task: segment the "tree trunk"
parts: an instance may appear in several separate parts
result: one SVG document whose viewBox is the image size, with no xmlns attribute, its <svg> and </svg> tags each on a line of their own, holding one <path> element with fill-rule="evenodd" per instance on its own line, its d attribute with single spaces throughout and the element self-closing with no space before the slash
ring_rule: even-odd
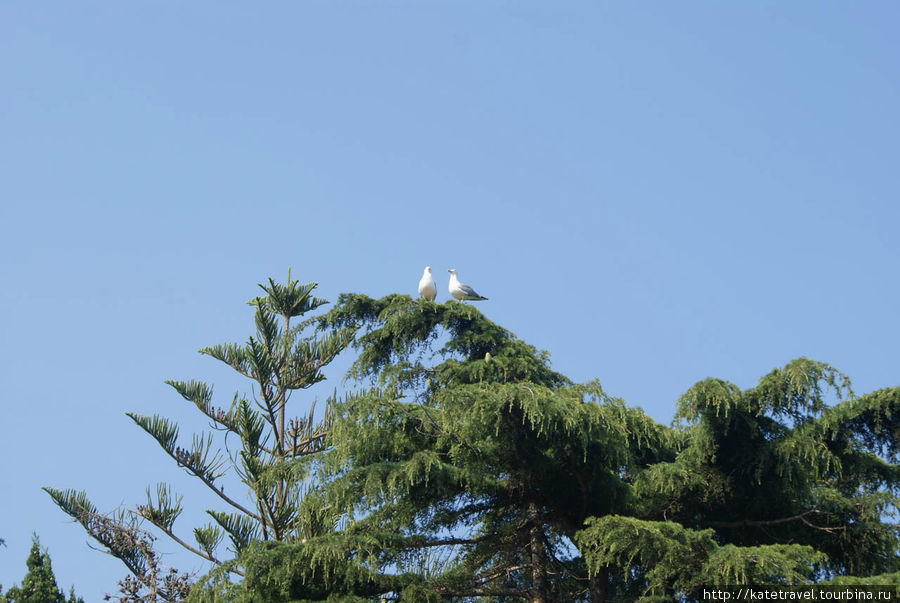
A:
<svg viewBox="0 0 900 603">
<path fill-rule="evenodd" d="M 607 597 L 607 593 L 609 581 L 609 567 L 604 567 L 599 570 L 597 574 L 591 577 L 589 585 L 589 599 L 590 603 L 605 603 Z"/>
<path fill-rule="evenodd" d="M 527 507 L 527 512 L 530 525 L 530 541 L 532 572 L 532 588 L 531 603 L 548 603 L 547 560 L 544 549 L 542 535 L 542 523 L 536 503 L 530 502 Z"/>
</svg>

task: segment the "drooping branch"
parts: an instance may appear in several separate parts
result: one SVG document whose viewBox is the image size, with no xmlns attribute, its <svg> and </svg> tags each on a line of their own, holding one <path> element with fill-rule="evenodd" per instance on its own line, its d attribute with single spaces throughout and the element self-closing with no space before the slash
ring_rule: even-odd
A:
<svg viewBox="0 0 900 603">
<path fill-rule="evenodd" d="M 153 603 L 157 601 L 157 597 L 167 601 L 176 601 L 184 598 L 191 587 L 191 575 L 187 574 L 178 575 L 174 570 L 168 570 L 160 563 L 158 554 L 153 548 L 154 536 L 142 529 L 133 520 L 125 521 L 124 512 L 117 517 L 100 514 L 84 493 L 71 490 L 62 491 L 51 488 L 43 488 L 61 509 L 84 527 L 88 535 L 105 547 L 107 553 L 121 560 L 139 584 L 147 588 L 149 592 L 146 601 Z M 133 590 L 139 590 L 139 586 L 135 584 Z"/>
</svg>

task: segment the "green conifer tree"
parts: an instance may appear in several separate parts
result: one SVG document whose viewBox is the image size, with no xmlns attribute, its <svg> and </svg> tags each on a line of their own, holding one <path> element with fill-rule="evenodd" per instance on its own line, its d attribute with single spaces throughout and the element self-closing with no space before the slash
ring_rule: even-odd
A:
<svg viewBox="0 0 900 603">
<path fill-rule="evenodd" d="M 50 556 L 47 551 L 41 549 L 38 537 L 35 534 L 29 555 L 26 561 L 27 572 L 20 586 L 13 586 L 4 594 L 0 591 L 0 603 L 84 603 L 83 599 L 75 595 L 72 587 L 67 598 L 59 588 L 52 568 Z"/>
<path fill-rule="evenodd" d="M 176 531 L 175 523 L 182 511 L 182 499 L 165 483 L 147 491 L 147 501 L 130 510 L 101 515 L 83 492 L 45 488 L 52 498 L 112 554 L 122 560 L 134 576 L 120 584 L 123 595 L 119 601 L 146 600 L 181 600 L 190 589 L 190 578 L 162 567 L 152 545 L 154 537 L 142 528 L 142 522 L 150 524 L 197 556 L 238 575 L 242 574 L 240 555 L 259 541 L 296 542 L 331 531 L 334 520 L 314 492 L 309 492 L 307 463 L 301 461 L 323 450 L 330 423 L 330 411 L 326 408 L 324 421 L 315 421 L 312 407 L 306 415 L 293 417 L 288 411 L 292 393 L 323 381 L 322 369 L 352 340 L 352 329 L 329 329 L 306 335 L 313 323 L 307 315 L 326 302 L 311 295 L 316 284 L 301 285 L 289 277 L 284 285 L 271 280 L 260 287 L 266 294 L 247 302 L 254 307 L 256 332 L 244 345 L 228 344 L 205 348 L 199 351 L 226 364 L 250 382 L 249 393 L 236 393 L 228 407 L 214 406 L 212 387 L 200 381 L 167 381 L 176 392 L 212 422 L 216 433 L 235 438 L 240 447 L 229 455 L 214 446 L 214 433 L 194 435 L 188 447 L 178 444 L 179 428 L 175 422 L 158 415 L 148 416 L 126 413 L 140 428 L 154 438 L 175 463 L 206 485 L 227 510 L 208 509 L 212 523 L 193 529 L 193 543 Z M 234 480 L 228 481 L 227 473 L 233 472 L 250 495 L 233 493 Z M 230 541 L 231 557 L 224 556 L 220 544 L 226 535 Z"/>
<path fill-rule="evenodd" d="M 329 503 L 346 513 L 347 527 L 339 534 L 297 545 L 272 545 L 249 561 L 245 585 L 265 598 L 321 600 L 336 592 L 364 597 L 400 596 L 409 601 L 472 597 L 541 601 L 577 600 L 589 593 L 602 596 L 572 542 L 589 517 L 614 513 L 630 513 L 632 496 L 622 474 L 638 466 L 674 457 L 670 429 L 658 425 L 642 412 L 606 395 L 596 383 L 578 386 L 550 368 L 547 355 L 520 341 L 467 305 L 455 302 L 436 304 L 397 295 L 378 300 L 360 296 L 344 296 L 325 321 L 329 326 L 365 329 L 356 343 L 360 355 L 351 372 L 358 379 L 374 378 L 377 389 L 339 403 L 327 457 Z M 437 363 L 431 362 L 433 343 L 443 342 Z M 323 584 L 319 576 L 334 576 Z"/>
<path fill-rule="evenodd" d="M 594 573 L 618 566 L 614 579 L 620 589 L 633 595 L 695 593 L 703 586 L 743 583 L 790 584 L 825 582 L 900 584 L 900 533 L 896 522 L 900 489 L 900 388 L 890 388 L 855 397 L 848 378 L 828 365 L 801 358 L 763 377 L 755 388 L 744 391 L 720 379 L 708 379 L 695 384 L 680 398 L 676 417 L 680 421 L 678 453 L 675 459 L 655 464 L 630 478 L 637 503 L 633 517 L 613 516 L 593 518 L 576 538 Z M 845 398 L 834 405 L 826 404 L 829 392 L 834 400 Z"/>
</svg>

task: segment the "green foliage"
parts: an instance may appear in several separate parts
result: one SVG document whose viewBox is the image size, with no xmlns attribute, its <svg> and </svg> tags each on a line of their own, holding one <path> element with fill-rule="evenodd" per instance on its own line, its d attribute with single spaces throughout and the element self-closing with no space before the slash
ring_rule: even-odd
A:
<svg viewBox="0 0 900 603">
<path fill-rule="evenodd" d="M 712 378 L 694 385 L 680 398 L 677 415 L 685 434 L 685 447 L 673 461 L 654 465 L 633 480 L 642 501 L 641 518 L 674 521 L 694 529 L 714 528 L 718 542 L 746 546 L 788 543 L 806 544 L 827 557 L 820 568 L 823 575 L 839 574 L 865 575 L 899 570 L 897 525 L 884 520 L 896 516 L 900 483 L 897 412 L 900 405 L 900 388 L 882 390 L 854 398 L 847 377 L 825 364 L 801 358 L 764 376 L 756 387 L 742 392 L 734 385 Z M 829 395 L 838 402 L 828 406 Z"/>
<path fill-rule="evenodd" d="M 347 563 L 346 540 L 323 535 L 313 547 L 305 544 L 291 545 L 276 543 L 263 543 L 248 558 L 244 580 L 247 591 L 264 600 L 278 601 L 289 600 L 325 600 L 330 596 L 347 596 L 372 597 L 380 593 L 398 590 L 410 577 L 402 575 L 385 575 L 369 570 L 362 564 Z M 367 545 L 363 542 L 356 542 L 362 551 Z"/>
<path fill-rule="evenodd" d="M 55 576 L 52 569 L 50 556 L 46 551 L 41 549 L 38 538 L 35 534 L 29 555 L 26 561 L 27 572 L 20 586 L 14 586 L 5 593 L 0 592 L 0 603 L 84 603 L 83 599 L 75 595 L 73 587 L 69 592 L 68 597 L 58 588 Z"/>
<path fill-rule="evenodd" d="M 553 387 L 570 383 L 566 377 L 550 369 L 547 355 L 517 339 L 510 332 L 487 320 L 473 306 L 452 302 L 438 304 L 401 295 L 390 295 L 380 300 L 375 300 L 363 295 L 341 294 L 335 309 L 320 320 L 321 324 L 336 327 L 364 328 L 365 332 L 355 340 L 354 346 L 360 353 L 349 374 L 355 379 L 376 378 L 381 385 L 426 387 L 430 384 L 456 385 L 465 383 L 527 381 Z M 446 359 L 434 367 L 426 366 L 426 356 L 434 357 L 429 348 L 444 334 L 450 339 L 435 354 Z"/>
<path fill-rule="evenodd" d="M 181 496 L 175 496 L 168 485 L 161 483 L 157 485 L 157 496 L 155 502 L 151 496 L 150 489 L 146 491 L 148 503 L 137 507 L 139 515 L 148 519 L 155 525 L 158 525 L 167 530 L 171 530 L 175 521 L 182 512 Z"/>
<path fill-rule="evenodd" d="M 815 568 L 825 561 L 825 556 L 808 546 L 794 545 L 774 545 L 739 547 L 729 544 L 721 546 L 717 543 L 713 529 L 699 531 L 687 529 L 675 522 L 655 522 L 620 516 L 610 515 L 587 520 L 585 528 L 576 534 L 575 540 L 584 555 L 589 571 L 594 575 L 606 568 L 616 568 L 619 575 L 615 576 L 624 591 L 633 597 L 688 595 L 696 593 L 700 587 L 742 584 L 805 584 L 812 579 Z"/>
<path fill-rule="evenodd" d="M 865 577 L 851 576 L 840 576 L 828 581 L 821 583 L 827 585 L 859 585 L 882 586 L 893 586 L 900 587 L 900 572 L 888 573 Z"/>
<path fill-rule="evenodd" d="M 194 545 L 179 536 L 176 523 L 182 511 L 182 498 L 166 484 L 158 484 L 154 496 L 148 487 L 147 502 L 127 511 L 102 516 L 81 492 L 46 489 L 60 507 L 84 526 L 88 533 L 124 562 L 138 582 L 125 585 L 136 593 L 143 587 L 166 601 L 184 598 L 183 580 L 176 589 L 164 589 L 168 574 L 157 572 L 158 562 L 149 546 L 153 539 L 141 530 L 145 521 L 188 550 L 228 572 L 242 575 L 241 554 L 263 541 L 296 542 L 331 531 L 337 518 L 313 495 L 308 503 L 310 466 L 325 448 L 332 417 L 327 407 L 323 422 L 314 418 L 314 403 L 306 414 L 295 416 L 287 414 L 292 394 L 324 380 L 323 369 L 353 338 L 353 328 L 319 328 L 308 334 L 315 321 L 310 318 L 291 323 L 326 303 L 312 295 L 315 284 L 302 285 L 289 277 L 284 285 L 271 280 L 259 286 L 265 294 L 247 302 L 253 307 L 256 333 L 243 344 L 228 343 L 204 348 L 199 352 L 226 364 L 250 381 L 247 394 L 235 393 L 226 407 L 215 405 L 213 387 L 199 380 L 166 381 L 179 395 L 212 422 L 213 432 L 193 435 L 189 446 L 179 444 L 180 430 L 176 422 L 158 415 L 149 416 L 127 413 L 128 417 L 155 440 L 176 464 L 201 481 L 228 509 L 208 509 L 215 523 L 192 529 Z M 233 474 L 250 496 L 235 496 L 226 486 L 233 486 L 236 480 L 225 477 Z M 238 443 L 237 449 L 221 450 L 219 437 L 231 435 Z M 229 557 L 221 545 L 227 535 L 233 555 Z"/>
<path fill-rule="evenodd" d="M 236 552 L 240 553 L 249 547 L 250 543 L 259 539 L 260 533 L 259 526 L 252 518 L 236 513 L 228 513 L 212 511 L 207 511 L 213 518 L 224 530 L 230 537 Z"/>
<path fill-rule="evenodd" d="M 209 524 L 203 527 L 194 528 L 194 532 L 195 540 L 204 552 L 212 556 L 224 536 L 223 532 L 216 526 Z"/>
</svg>

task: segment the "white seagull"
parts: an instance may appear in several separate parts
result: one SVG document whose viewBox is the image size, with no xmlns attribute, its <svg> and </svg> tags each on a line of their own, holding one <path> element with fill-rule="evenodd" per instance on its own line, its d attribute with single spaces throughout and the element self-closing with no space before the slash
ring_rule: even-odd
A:
<svg viewBox="0 0 900 603">
<path fill-rule="evenodd" d="M 423 275 L 418 284 L 418 292 L 420 297 L 429 301 L 434 301 L 436 297 L 436 286 L 433 279 L 430 266 L 426 266 Z"/>
<path fill-rule="evenodd" d="M 467 285 L 459 282 L 456 269 L 447 269 L 451 276 L 449 282 L 448 289 L 451 296 L 458 300 L 470 300 L 474 301 L 483 300 L 487 300 L 487 298 L 479 295 L 474 289 Z"/>
</svg>

